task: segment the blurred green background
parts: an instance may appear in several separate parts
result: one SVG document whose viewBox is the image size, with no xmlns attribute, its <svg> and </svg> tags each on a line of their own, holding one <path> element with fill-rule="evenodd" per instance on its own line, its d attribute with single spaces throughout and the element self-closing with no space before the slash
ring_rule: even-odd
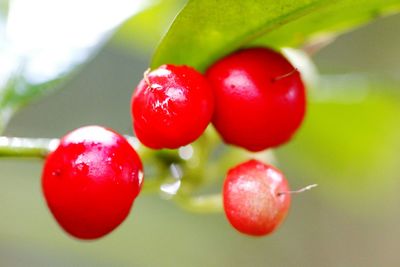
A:
<svg viewBox="0 0 400 267">
<path fill-rule="evenodd" d="M 0 159 L 0 266 L 327 266 L 399 266 L 400 224 L 400 174 L 399 170 L 400 132 L 400 15 L 395 15 L 381 19 L 341 36 L 312 57 L 321 75 L 318 85 L 311 92 L 306 122 L 292 142 L 276 150 L 277 159 L 293 188 L 318 182 L 319 187 L 309 192 L 294 196 L 288 218 L 276 233 L 264 238 L 251 238 L 237 233 L 230 227 L 223 214 L 203 215 L 192 214 L 178 208 L 175 204 L 156 195 L 145 195 L 138 198 L 128 219 L 113 233 L 97 241 L 83 242 L 70 238 L 58 226 L 47 209 L 41 193 L 40 180 L 42 163 L 38 160 L 22 160 Z M 11 121 L 4 134 L 8 136 L 47 137 L 58 137 L 82 125 L 98 124 L 110 127 L 122 133 L 131 134 L 130 99 L 133 89 L 143 75 L 157 39 L 145 31 L 158 30 L 145 27 L 147 17 L 133 23 L 135 27 L 129 35 L 129 21 L 99 52 L 92 60 L 63 84 L 62 89 L 35 102 L 19 112 Z"/>
</svg>

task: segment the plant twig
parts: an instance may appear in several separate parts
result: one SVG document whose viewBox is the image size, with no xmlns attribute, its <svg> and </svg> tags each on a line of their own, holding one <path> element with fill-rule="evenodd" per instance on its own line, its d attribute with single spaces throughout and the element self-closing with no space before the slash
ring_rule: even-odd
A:
<svg viewBox="0 0 400 267">
<path fill-rule="evenodd" d="M 173 199 L 179 206 L 186 210 L 190 212 L 197 213 L 219 213 L 223 211 L 222 198 L 221 194 L 217 194 L 201 196 L 184 196 L 178 194 Z"/>
<path fill-rule="evenodd" d="M 10 137 L 0 136 L 0 157 L 28 158 L 45 158 L 47 155 L 49 153 L 56 148 L 59 143 L 59 139 L 36 138 L 30 138 Z"/>
</svg>

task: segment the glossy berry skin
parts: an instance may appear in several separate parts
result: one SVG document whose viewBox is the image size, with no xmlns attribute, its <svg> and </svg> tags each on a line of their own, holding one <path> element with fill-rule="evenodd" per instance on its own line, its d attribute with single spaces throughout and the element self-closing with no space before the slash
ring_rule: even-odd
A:
<svg viewBox="0 0 400 267">
<path fill-rule="evenodd" d="M 99 126 L 87 126 L 73 131 L 62 138 L 58 147 L 47 157 L 42 174 L 42 188 L 47 204 L 58 223 L 64 230 L 76 238 L 85 239 L 95 239 L 106 235 L 122 223 L 129 213 L 134 200 L 139 193 L 143 179 L 142 166 L 140 159 L 135 151 L 125 138 L 113 131 Z"/>
<path fill-rule="evenodd" d="M 209 68 L 206 75 L 213 88 L 215 97 L 215 110 L 213 118 L 213 124 L 226 143 L 242 147 L 251 151 L 260 151 L 272 147 L 278 146 L 288 141 L 302 123 L 305 112 L 306 99 L 304 85 L 297 70 L 280 54 L 272 50 L 264 48 L 250 48 L 236 52 L 218 61 Z"/>
<path fill-rule="evenodd" d="M 163 65 L 157 69 L 152 71 L 140 82 L 135 91 L 132 100 L 132 115 L 135 134 L 142 143 L 147 146 L 154 149 L 166 148 L 173 149 L 189 144 L 198 138 L 203 132 L 211 120 L 214 105 L 214 101 L 211 88 L 205 78 L 193 68 L 186 66 Z"/>
<path fill-rule="evenodd" d="M 224 210 L 227 217 L 232 226 L 240 232 L 254 236 L 261 236 L 266 235 L 274 231 L 278 225 L 282 222 L 286 215 L 290 205 L 290 195 L 287 181 L 281 172 L 273 167 L 256 160 L 250 160 L 235 167 L 229 170 L 223 186 L 223 200 Z M 287 193 L 281 194 L 283 192 Z"/>
</svg>

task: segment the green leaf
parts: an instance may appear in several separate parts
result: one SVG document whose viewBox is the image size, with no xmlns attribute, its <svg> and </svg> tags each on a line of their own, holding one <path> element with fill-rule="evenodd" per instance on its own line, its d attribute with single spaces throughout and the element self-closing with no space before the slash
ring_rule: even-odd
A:
<svg viewBox="0 0 400 267">
<path fill-rule="evenodd" d="M 151 65 L 154 68 L 166 63 L 191 65 L 201 71 L 205 70 L 207 66 L 219 58 L 241 47 L 252 45 L 266 45 L 276 47 L 300 45 L 322 34 L 338 34 L 382 15 L 400 10 L 400 2 L 396 0 L 339 0 L 335 1 L 321 0 L 281 0 L 247 1 L 227 0 L 223 1 L 207 0 L 190 0 L 179 14 L 155 52 Z"/>
<path fill-rule="evenodd" d="M 60 87 L 59 85 L 74 73 L 98 51 L 118 25 L 126 19 L 145 7 L 135 2 L 127 2 L 123 0 L 115 0 L 113 1 L 102 1 L 98 3 L 95 10 L 90 2 L 82 2 L 78 10 L 73 2 L 65 1 L 16 1 L 9 5 L 7 1 L 2 1 L 0 7 L 0 133 L 14 113 L 22 107 L 40 96 Z M 95 18 L 95 24 L 91 18 Z"/>
<path fill-rule="evenodd" d="M 160 40 L 167 30 L 176 15 L 183 6 L 185 2 L 184 0 L 162 0 L 129 19 L 117 30 L 111 41 L 112 44 L 124 49 L 124 51 L 143 54 L 143 52 L 153 53 Z"/>
</svg>

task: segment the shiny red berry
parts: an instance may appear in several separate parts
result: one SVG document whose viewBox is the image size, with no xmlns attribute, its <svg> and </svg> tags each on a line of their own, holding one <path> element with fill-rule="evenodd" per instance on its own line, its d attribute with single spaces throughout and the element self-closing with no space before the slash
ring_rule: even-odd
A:
<svg viewBox="0 0 400 267">
<path fill-rule="evenodd" d="M 198 138 L 203 132 L 209 123 L 212 117 L 214 101 L 211 88 L 205 78 L 201 74 L 191 67 L 185 66 L 164 65 L 152 71 L 145 75 L 144 79 L 140 82 L 135 91 L 132 100 L 132 113 L 134 129 L 136 135 L 141 142 L 148 147 L 156 149 L 165 148 L 174 149 L 189 144 Z"/>
<path fill-rule="evenodd" d="M 213 118 L 213 123 L 225 142 L 231 144 L 245 148 L 251 151 L 260 151 L 272 147 L 278 146 L 288 141 L 298 128 L 303 120 L 305 112 L 306 99 L 304 86 L 299 73 L 282 55 L 272 50 L 264 48 L 251 48 L 236 52 L 218 61 L 209 68 L 206 75 L 214 91 L 215 99 L 215 110 Z"/>
<path fill-rule="evenodd" d="M 125 138 L 113 131 L 99 126 L 89 126 L 74 130 L 62 138 L 58 147 L 47 157 L 42 174 L 42 189 L 49 208 L 57 221 L 64 230 L 75 237 L 83 239 L 94 239 L 106 235 L 122 223 L 129 213 L 134 200 L 139 193 L 143 179 L 142 166 L 140 159 L 135 151 Z"/>
<path fill-rule="evenodd" d="M 235 167 L 229 170 L 223 186 L 223 202 L 225 214 L 233 227 L 242 233 L 254 236 L 260 236 L 268 234 L 275 230 L 285 217 L 289 208 L 291 198 L 287 181 L 281 172 L 275 168 L 256 160 L 250 160 Z"/>
</svg>

